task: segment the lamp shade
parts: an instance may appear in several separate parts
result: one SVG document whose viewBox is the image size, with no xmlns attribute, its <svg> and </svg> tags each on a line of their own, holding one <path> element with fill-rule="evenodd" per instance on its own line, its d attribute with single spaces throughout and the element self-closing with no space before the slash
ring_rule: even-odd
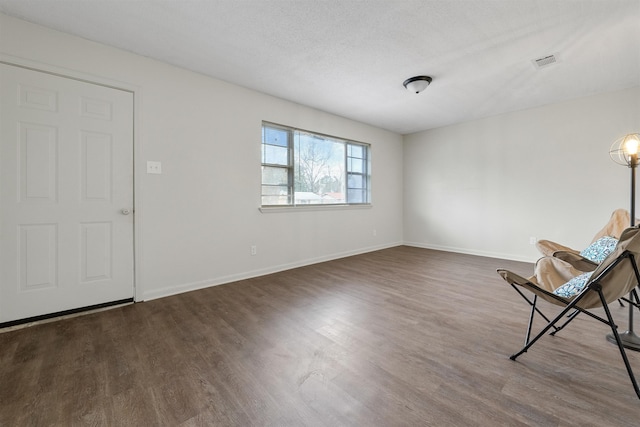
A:
<svg viewBox="0 0 640 427">
<path fill-rule="evenodd" d="M 432 78 L 428 76 L 418 76 L 407 79 L 403 83 L 404 87 L 408 90 L 417 94 L 424 90 L 428 87 L 432 80 Z"/>
<path fill-rule="evenodd" d="M 640 134 L 636 133 L 628 134 L 623 137 L 616 140 L 612 145 L 609 152 L 611 159 L 618 164 L 628 166 L 634 166 L 637 164 L 640 147 Z"/>
</svg>

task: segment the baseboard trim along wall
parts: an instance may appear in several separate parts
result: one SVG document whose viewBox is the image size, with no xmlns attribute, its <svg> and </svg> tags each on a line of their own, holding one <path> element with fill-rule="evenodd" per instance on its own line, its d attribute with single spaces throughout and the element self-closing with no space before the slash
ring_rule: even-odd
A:
<svg viewBox="0 0 640 427">
<path fill-rule="evenodd" d="M 427 249 L 471 255 L 508 260 L 530 263 L 534 263 L 537 259 L 526 258 L 528 257 L 515 256 L 511 254 L 472 250 L 462 248 L 434 245 L 415 242 L 404 242 L 404 246 L 409 246 Z"/>
<path fill-rule="evenodd" d="M 352 256 L 389 248 L 403 245 L 402 241 L 383 245 L 367 247 L 352 251 L 348 251 L 321 257 L 307 259 L 293 263 L 283 264 L 267 268 L 249 271 L 237 274 L 225 276 L 219 278 L 175 285 L 143 292 L 143 297 L 142 301 L 148 301 L 169 296 L 214 286 L 226 284 L 238 281 L 266 275 L 305 266 Z"/>
</svg>

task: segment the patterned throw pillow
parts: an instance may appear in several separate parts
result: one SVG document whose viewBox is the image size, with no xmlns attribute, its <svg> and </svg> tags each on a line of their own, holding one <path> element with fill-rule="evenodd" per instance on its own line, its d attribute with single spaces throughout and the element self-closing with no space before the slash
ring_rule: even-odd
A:
<svg viewBox="0 0 640 427">
<path fill-rule="evenodd" d="M 612 237 L 606 236 L 601 238 L 600 238 L 594 242 L 588 247 L 581 252 L 580 251 L 580 255 L 596 263 L 600 263 L 612 252 L 613 252 L 618 242 L 618 240 Z"/>
<path fill-rule="evenodd" d="M 588 272 L 579 275 L 573 278 L 563 285 L 553 291 L 554 294 L 565 298 L 570 298 L 576 295 L 582 291 L 589 280 L 593 272 Z"/>
</svg>

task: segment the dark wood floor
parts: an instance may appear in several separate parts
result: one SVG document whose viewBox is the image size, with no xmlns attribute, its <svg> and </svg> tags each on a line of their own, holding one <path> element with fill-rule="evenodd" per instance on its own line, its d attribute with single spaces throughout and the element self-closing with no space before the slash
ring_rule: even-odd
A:
<svg viewBox="0 0 640 427">
<path fill-rule="evenodd" d="M 527 275 L 532 267 L 528 264 L 406 247 L 398 247 L 257 278 L 0 334 L 0 426 L 78 425 L 275 426 L 639 426 L 640 407 L 616 348 L 605 340 L 607 327 L 583 315 L 557 337 L 546 337 L 514 363 L 507 357 L 521 346 L 529 310 L 516 294 L 494 271 L 502 266 Z M 612 305 L 615 316 L 626 326 L 626 310 Z M 640 353 L 630 353 L 630 361 L 640 375 Z"/>
</svg>

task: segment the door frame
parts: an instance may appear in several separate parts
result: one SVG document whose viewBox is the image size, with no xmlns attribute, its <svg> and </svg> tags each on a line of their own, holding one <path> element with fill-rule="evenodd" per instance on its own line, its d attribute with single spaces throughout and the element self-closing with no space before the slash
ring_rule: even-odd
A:
<svg viewBox="0 0 640 427">
<path fill-rule="evenodd" d="M 141 209 L 142 192 L 140 186 L 142 169 L 137 166 L 138 159 L 142 159 L 141 134 L 140 113 L 142 101 L 142 90 L 140 86 L 130 83 L 107 78 L 75 70 L 5 54 L 0 51 L 0 63 L 54 75 L 60 77 L 120 90 L 132 93 L 133 97 L 133 206 L 134 213 L 133 226 L 133 302 L 140 302 L 144 293 L 141 284 L 141 272 L 138 267 L 142 249 L 140 233 L 143 213 Z"/>
</svg>

